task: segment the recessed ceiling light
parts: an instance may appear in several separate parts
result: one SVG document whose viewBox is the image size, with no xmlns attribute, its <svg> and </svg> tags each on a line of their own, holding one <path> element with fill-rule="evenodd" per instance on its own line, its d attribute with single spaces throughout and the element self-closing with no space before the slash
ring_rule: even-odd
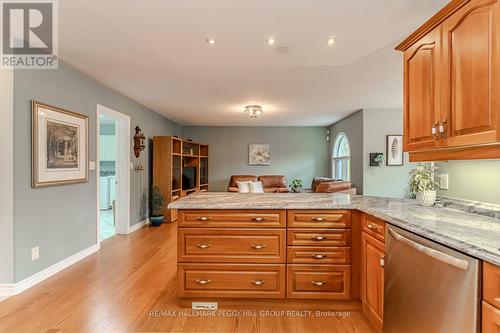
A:
<svg viewBox="0 0 500 333">
<path fill-rule="evenodd" d="M 336 41 L 334 37 L 329 37 L 326 41 L 326 42 L 328 46 L 332 46 L 334 45 Z"/>
<path fill-rule="evenodd" d="M 268 42 L 269 45 L 274 45 L 275 43 L 275 39 L 272 37 L 270 37 L 267 42 Z"/>
<path fill-rule="evenodd" d="M 215 45 L 217 42 L 215 39 L 211 38 L 207 38 L 206 41 L 209 45 Z"/>
</svg>

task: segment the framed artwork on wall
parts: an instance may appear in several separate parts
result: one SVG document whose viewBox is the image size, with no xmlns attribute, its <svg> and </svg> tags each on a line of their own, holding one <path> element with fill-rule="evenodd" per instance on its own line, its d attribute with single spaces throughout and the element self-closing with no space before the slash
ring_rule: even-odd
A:
<svg viewBox="0 0 500 333">
<path fill-rule="evenodd" d="M 84 182 L 88 181 L 88 117 L 83 115 L 45 104 L 32 100 L 32 187 L 42 187 Z"/>
<path fill-rule="evenodd" d="M 270 165 L 270 145 L 268 144 L 249 144 L 249 165 Z"/>
<path fill-rule="evenodd" d="M 386 135 L 386 162 L 388 166 L 402 166 L 404 162 L 403 159 L 403 146 L 402 135 Z"/>
</svg>

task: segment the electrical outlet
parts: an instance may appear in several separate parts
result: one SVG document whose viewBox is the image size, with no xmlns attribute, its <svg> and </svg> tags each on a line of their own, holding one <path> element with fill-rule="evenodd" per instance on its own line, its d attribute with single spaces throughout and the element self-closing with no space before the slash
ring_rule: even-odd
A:
<svg viewBox="0 0 500 333">
<path fill-rule="evenodd" d="M 38 260 L 39 258 L 39 248 L 38 246 L 31 249 L 31 255 L 32 261 Z"/>
<path fill-rule="evenodd" d="M 448 190 L 449 188 L 449 179 L 448 174 L 440 174 L 439 177 L 439 188 L 444 190 Z"/>
</svg>

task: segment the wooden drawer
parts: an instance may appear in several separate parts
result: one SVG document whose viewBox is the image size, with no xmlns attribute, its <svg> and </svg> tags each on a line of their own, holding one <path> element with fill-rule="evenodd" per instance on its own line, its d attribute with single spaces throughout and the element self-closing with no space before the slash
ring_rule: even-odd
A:
<svg viewBox="0 0 500 333">
<path fill-rule="evenodd" d="M 346 264 L 350 263 L 351 253 L 351 249 L 348 247 L 318 247 L 296 246 L 289 246 L 287 250 L 287 263 L 304 264 L 304 263 L 325 264 Z"/>
<path fill-rule="evenodd" d="M 329 299 L 350 299 L 350 265 L 287 265 L 287 298 L 294 298 Z"/>
<path fill-rule="evenodd" d="M 346 210 L 321 210 L 317 211 L 307 210 L 290 210 L 287 217 L 288 223 L 288 227 L 299 228 L 349 228 L 351 224 L 350 217 L 350 211 Z"/>
<path fill-rule="evenodd" d="M 284 210 L 256 210 L 258 211 L 243 210 L 180 210 L 178 219 L 179 227 L 247 227 L 270 228 L 284 228 L 286 225 L 286 214 Z"/>
<path fill-rule="evenodd" d="M 500 309 L 500 267 L 491 264 L 483 261 L 483 299 L 492 305 L 499 309 Z"/>
<path fill-rule="evenodd" d="M 274 265 L 270 264 L 266 265 L 236 264 L 218 264 L 180 263 L 178 266 L 178 292 L 180 297 L 217 297 L 248 298 L 285 298 L 285 278 L 286 270 L 284 264 Z"/>
<path fill-rule="evenodd" d="M 497 308 L 483 301 L 482 304 L 482 333 L 496 333 L 500 332 L 500 309 Z"/>
<path fill-rule="evenodd" d="M 287 245 L 306 246 L 349 246 L 351 241 L 351 231 L 348 229 L 287 229 Z"/>
<path fill-rule="evenodd" d="M 247 262 L 264 263 L 285 263 L 286 259 L 286 235 L 284 229 L 228 229 L 206 228 L 178 228 L 178 262 L 228 262 L 243 263 Z"/>
<path fill-rule="evenodd" d="M 362 221 L 362 230 L 377 239 L 383 242 L 385 242 L 385 223 L 384 221 L 369 215 L 363 214 Z"/>
</svg>

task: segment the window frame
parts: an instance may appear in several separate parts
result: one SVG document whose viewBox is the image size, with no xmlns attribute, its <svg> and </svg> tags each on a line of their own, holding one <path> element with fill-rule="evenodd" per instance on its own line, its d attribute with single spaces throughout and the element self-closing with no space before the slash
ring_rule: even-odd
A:
<svg viewBox="0 0 500 333">
<path fill-rule="evenodd" d="M 350 181 L 351 177 L 351 147 L 349 139 L 345 132 L 341 132 L 336 135 L 333 146 L 332 153 L 332 178 L 337 179 L 341 179 L 345 181 Z M 347 144 L 349 155 L 339 155 L 340 146 L 343 140 L 345 140 Z M 338 172 L 337 165 L 340 161 L 341 165 L 341 171 L 339 171 L 343 174 L 338 177 L 337 172 Z"/>
</svg>

